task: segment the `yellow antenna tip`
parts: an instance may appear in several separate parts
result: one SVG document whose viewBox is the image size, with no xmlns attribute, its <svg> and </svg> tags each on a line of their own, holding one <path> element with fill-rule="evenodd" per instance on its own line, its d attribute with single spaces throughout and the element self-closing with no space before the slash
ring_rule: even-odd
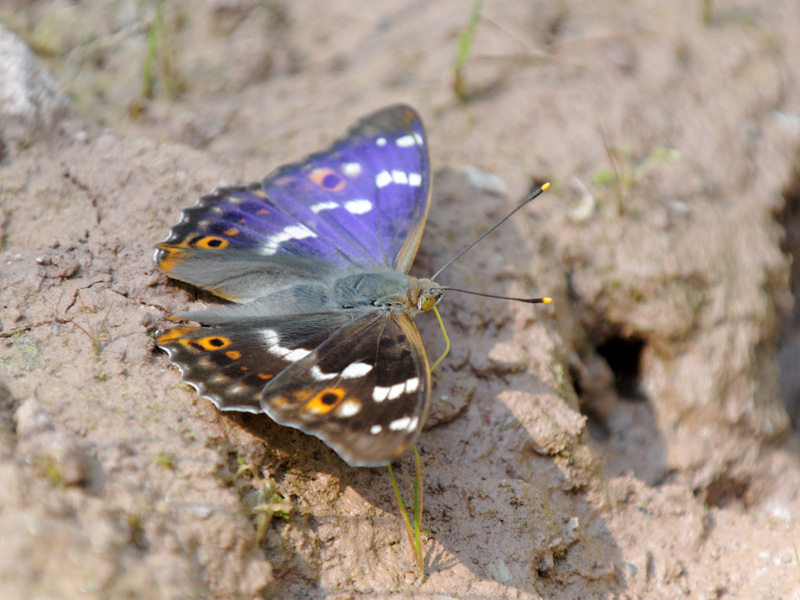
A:
<svg viewBox="0 0 800 600">
<path fill-rule="evenodd" d="M 552 302 L 552 298 L 548 297 L 544 297 L 543 299 L 542 297 L 542 302 L 545 303 L 550 303 Z"/>
<path fill-rule="evenodd" d="M 547 182 L 541 186 L 541 188 L 544 192 L 545 191 L 550 188 L 550 184 L 551 183 Z"/>
</svg>

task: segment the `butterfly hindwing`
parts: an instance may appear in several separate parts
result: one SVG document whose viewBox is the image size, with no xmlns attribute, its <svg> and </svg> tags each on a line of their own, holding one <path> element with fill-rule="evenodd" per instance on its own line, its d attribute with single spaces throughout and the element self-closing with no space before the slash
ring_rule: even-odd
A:
<svg viewBox="0 0 800 600">
<path fill-rule="evenodd" d="M 263 320 L 257 323 L 250 321 L 233 322 L 213 327 L 178 327 L 157 332 L 156 343 L 167 352 L 171 361 L 181 369 L 183 381 L 195 387 L 200 395 L 211 400 L 219 409 L 261 413 L 261 393 L 265 386 L 285 369 L 309 354 L 342 324 L 330 319 L 323 321 L 316 316 L 291 320 Z M 195 318 L 202 318 L 202 312 Z"/>
<path fill-rule="evenodd" d="M 321 438 L 350 464 L 356 466 L 374 466 L 386 464 L 401 454 L 418 435 L 428 408 L 430 378 L 424 349 L 414 323 L 404 314 L 385 313 L 363 318 L 331 330 L 332 322 L 319 323 L 316 318 L 291 322 L 237 323 L 212 327 L 178 327 L 158 332 L 156 343 L 168 352 L 171 361 L 180 367 L 183 381 L 190 384 L 220 409 L 257 413 L 265 412 L 278 423 L 294 427 Z"/>
<path fill-rule="evenodd" d="M 384 266 L 404 274 L 411 265 L 423 230 L 429 202 L 429 161 L 424 132 L 419 117 L 410 107 L 399 105 L 381 110 L 361 120 L 342 138 L 323 151 L 277 169 L 259 184 L 218 189 L 200 199 L 196 205 L 182 212 L 181 221 L 171 229 L 169 238 L 157 246 L 155 259 L 161 270 L 171 277 L 203 287 L 226 299 L 244 302 L 254 298 L 253 289 L 230 281 L 242 272 L 251 273 L 261 265 L 266 268 L 292 258 L 321 262 L 335 268 Z M 220 273 L 210 273 L 210 268 L 225 263 L 229 269 Z"/>
<path fill-rule="evenodd" d="M 287 368 L 263 389 L 262 408 L 275 422 L 295 427 L 320 438 L 352 466 L 377 466 L 387 464 L 403 453 L 419 434 L 428 408 L 430 376 L 425 352 L 416 327 L 406 314 L 384 313 L 364 318 L 342 328 L 333 334 L 311 354 Z"/>
</svg>

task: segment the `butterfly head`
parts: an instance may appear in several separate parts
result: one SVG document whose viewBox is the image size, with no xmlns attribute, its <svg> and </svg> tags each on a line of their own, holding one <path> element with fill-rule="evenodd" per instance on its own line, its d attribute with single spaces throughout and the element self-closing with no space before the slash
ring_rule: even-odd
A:
<svg viewBox="0 0 800 600">
<path fill-rule="evenodd" d="M 416 307 L 416 311 L 423 312 L 428 311 L 434 308 L 447 289 L 430 279 L 420 279 L 415 281 L 415 285 L 410 286 L 409 292 L 411 297 L 411 303 Z"/>
</svg>

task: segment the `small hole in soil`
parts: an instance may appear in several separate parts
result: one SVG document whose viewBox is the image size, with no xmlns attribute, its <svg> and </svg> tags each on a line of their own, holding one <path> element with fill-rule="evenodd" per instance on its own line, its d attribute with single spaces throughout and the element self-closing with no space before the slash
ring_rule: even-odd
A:
<svg viewBox="0 0 800 600">
<path fill-rule="evenodd" d="M 792 257 L 790 281 L 791 291 L 795 299 L 794 305 L 783 318 L 778 346 L 778 358 L 780 369 L 780 382 L 784 403 L 795 428 L 800 428 L 800 371 L 796 367 L 800 358 L 800 297 L 800 155 L 798 155 L 792 175 L 782 191 L 785 201 L 784 207 L 778 219 L 785 230 L 785 234 L 781 249 Z"/>
<path fill-rule="evenodd" d="M 641 355 L 646 343 L 640 338 L 634 337 L 626 338 L 617 336 L 609 339 L 597 348 L 597 353 L 606 360 L 614 375 L 614 382 L 617 393 L 621 399 L 632 400 L 645 400 L 644 396 L 640 389 L 640 373 Z"/>
<path fill-rule="evenodd" d="M 749 487 L 749 482 L 745 480 L 724 475 L 720 475 L 703 490 L 699 492 L 705 496 L 705 501 L 708 506 L 722 508 L 729 506 L 733 503 L 738 503 L 747 504 L 746 497 Z"/>
</svg>

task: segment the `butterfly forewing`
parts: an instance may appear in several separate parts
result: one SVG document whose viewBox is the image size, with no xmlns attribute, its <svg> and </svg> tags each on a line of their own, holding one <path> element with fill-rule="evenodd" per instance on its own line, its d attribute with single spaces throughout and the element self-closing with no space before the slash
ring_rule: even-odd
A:
<svg viewBox="0 0 800 600">
<path fill-rule="evenodd" d="M 414 324 L 406 314 L 384 313 L 360 319 L 334 333 L 312 353 L 283 371 L 264 388 L 262 402 L 263 410 L 278 423 L 297 427 L 322 439 L 350 464 L 356 466 L 375 466 L 387 464 L 398 457 L 413 441 L 421 429 L 428 406 L 430 376 L 424 349 Z"/>
<path fill-rule="evenodd" d="M 384 266 L 406 273 L 412 262 L 423 231 L 429 200 L 429 164 L 424 132 L 420 119 L 409 106 L 394 106 L 375 113 L 359 122 L 343 137 L 326 150 L 276 170 L 260 184 L 219 189 L 201 198 L 196 205 L 183 211 L 180 223 L 173 227 L 167 240 L 157 246 L 155 258 L 161 270 L 170 276 L 202 287 L 232 301 L 248 301 L 253 297 L 225 281 L 209 281 L 206 267 L 237 251 L 250 270 L 259 259 L 287 256 L 319 259 L 334 267 L 353 265 L 368 267 Z"/>
<path fill-rule="evenodd" d="M 276 256 L 282 240 L 292 234 L 296 255 L 307 262 L 312 258 L 329 265 L 348 264 L 348 258 L 339 252 L 334 245 L 293 218 L 276 210 L 267 199 L 260 183 L 250 185 L 217 189 L 201 198 L 196 205 L 183 211 L 180 222 L 171 228 L 169 237 L 156 248 L 155 259 L 160 269 L 171 277 L 199 286 L 227 299 L 245 303 L 256 296 L 253 291 L 232 281 L 238 275 L 249 276 L 262 270 L 270 271 L 278 258 L 283 259 L 278 263 L 280 269 L 288 269 L 289 265 L 283 256 Z"/>
</svg>

